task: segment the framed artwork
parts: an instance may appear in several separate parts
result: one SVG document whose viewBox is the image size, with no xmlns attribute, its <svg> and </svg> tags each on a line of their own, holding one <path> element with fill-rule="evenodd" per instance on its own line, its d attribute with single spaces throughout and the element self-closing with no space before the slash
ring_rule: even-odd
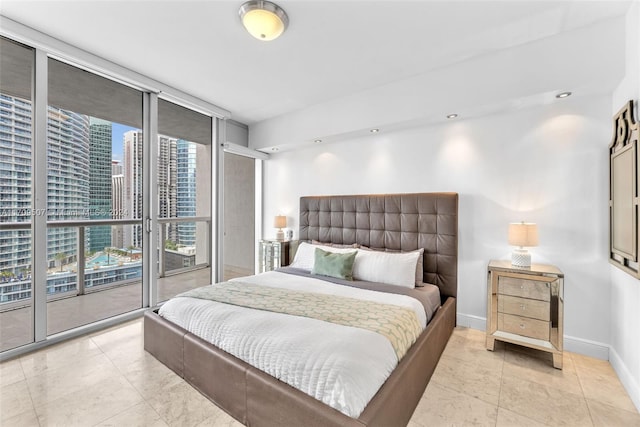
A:
<svg viewBox="0 0 640 427">
<path fill-rule="evenodd" d="M 613 118 L 614 126 L 613 140 L 609 146 L 610 164 L 610 196 L 609 200 L 610 218 L 610 262 L 635 277 L 640 279 L 640 272 L 638 256 L 639 226 L 638 221 L 640 196 L 639 191 L 640 185 L 638 171 L 640 163 L 640 156 L 638 144 L 639 132 L 639 126 L 634 117 L 634 104 L 631 99 Z"/>
</svg>

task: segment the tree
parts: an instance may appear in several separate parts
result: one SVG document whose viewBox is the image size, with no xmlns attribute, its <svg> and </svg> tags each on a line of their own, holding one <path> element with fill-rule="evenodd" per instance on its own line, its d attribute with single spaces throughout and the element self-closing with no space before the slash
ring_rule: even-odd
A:
<svg viewBox="0 0 640 427">
<path fill-rule="evenodd" d="M 57 253 L 55 256 L 55 260 L 59 261 L 60 265 L 60 272 L 64 271 L 63 270 L 62 268 L 63 266 L 63 261 L 66 260 L 67 256 L 66 254 L 61 252 L 62 253 Z"/>
<path fill-rule="evenodd" d="M 11 279 L 14 275 L 14 273 L 8 270 L 4 270 L 0 272 L 0 278 L 4 279 L 2 280 L 7 280 Z"/>
<path fill-rule="evenodd" d="M 178 249 L 178 245 L 174 242 L 170 240 L 166 240 L 165 243 L 165 249 L 173 250 L 177 250 Z"/>
</svg>

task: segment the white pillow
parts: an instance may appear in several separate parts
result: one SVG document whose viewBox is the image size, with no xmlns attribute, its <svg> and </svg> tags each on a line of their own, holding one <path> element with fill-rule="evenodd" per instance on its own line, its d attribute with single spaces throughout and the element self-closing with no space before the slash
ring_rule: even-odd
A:
<svg viewBox="0 0 640 427">
<path fill-rule="evenodd" d="M 353 270 L 353 276 L 354 280 L 362 280 L 387 284 L 411 288 L 415 288 L 416 278 L 416 267 L 420 253 L 419 251 L 400 253 L 392 253 L 388 252 L 364 250 L 358 249 Z"/>
<path fill-rule="evenodd" d="M 335 253 L 343 253 L 354 252 L 356 248 L 340 248 L 322 245 L 314 245 L 306 242 L 302 242 L 298 245 L 293 262 L 288 266 L 309 271 L 309 272 L 314 268 L 315 254 L 315 249 L 319 248 L 325 251 Z"/>
</svg>

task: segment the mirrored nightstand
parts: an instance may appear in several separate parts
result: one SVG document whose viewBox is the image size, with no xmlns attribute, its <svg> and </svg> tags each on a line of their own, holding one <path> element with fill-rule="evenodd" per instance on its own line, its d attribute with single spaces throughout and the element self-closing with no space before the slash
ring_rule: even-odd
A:
<svg viewBox="0 0 640 427">
<path fill-rule="evenodd" d="M 562 370 L 563 360 L 563 307 L 564 297 L 563 290 L 564 274 L 556 267 L 551 265 L 533 264 L 527 268 L 513 267 L 509 261 L 494 261 L 489 262 L 488 271 L 488 292 L 486 346 L 488 350 L 493 350 L 496 340 L 507 342 L 552 353 L 554 367 Z"/>
<path fill-rule="evenodd" d="M 259 273 L 273 270 L 285 266 L 289 264 L 290 241 L 283 241 L 277 240 L 263 239 L 259 241 Z"/>
</svg>

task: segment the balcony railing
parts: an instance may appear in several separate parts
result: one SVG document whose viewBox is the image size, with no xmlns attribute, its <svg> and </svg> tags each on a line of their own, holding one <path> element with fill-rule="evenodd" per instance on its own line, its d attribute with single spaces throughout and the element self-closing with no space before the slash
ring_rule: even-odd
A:
<svg viewBox="0 0 640 427">
<path fill-rule="evenodd" d="M 92 264 L 96 257 L 86 258 L 86 227 L 109 226 L 142 226 L 143 222 L 138 219 L 97 219 L 95 220 L 64 220 L 47 222 L 47 228 L 76 228 L 76 254 L 67 256 L 75 262 L 75 269 L 59 272 L 50 270 L 47 276 L 47 301 L 80 295 L 126 285 L 141 280 L 143 261 L 140 257 L 140 250 L 129 250 L 129 257 L 115 255 L 116 251 L 122 254 L 125 248 L 106 248 L 98 257 L 108 256 L 106 262 Z M 208 237 L 211 224 L 211 217 L 187 217 L 183 218 L 167 218 L 159 219 L 158 277 L 163 277 L 170 274 L 176 274 L 210 266 L 211 241 Z M 31 305 L 31 278 L 29 273 L 0 280 L 0 312 Z M 169 225 L 190 224 L 201 224 L 196 234 L 197 243 L 192 248 L 179 247 L 171 249 L 165 247 Z M 1 222 L 0 232 L 24 230 L 31 230 L 31 222 Z M 119 261 L 111 263 L 111 256 Z"/>
</svg>

